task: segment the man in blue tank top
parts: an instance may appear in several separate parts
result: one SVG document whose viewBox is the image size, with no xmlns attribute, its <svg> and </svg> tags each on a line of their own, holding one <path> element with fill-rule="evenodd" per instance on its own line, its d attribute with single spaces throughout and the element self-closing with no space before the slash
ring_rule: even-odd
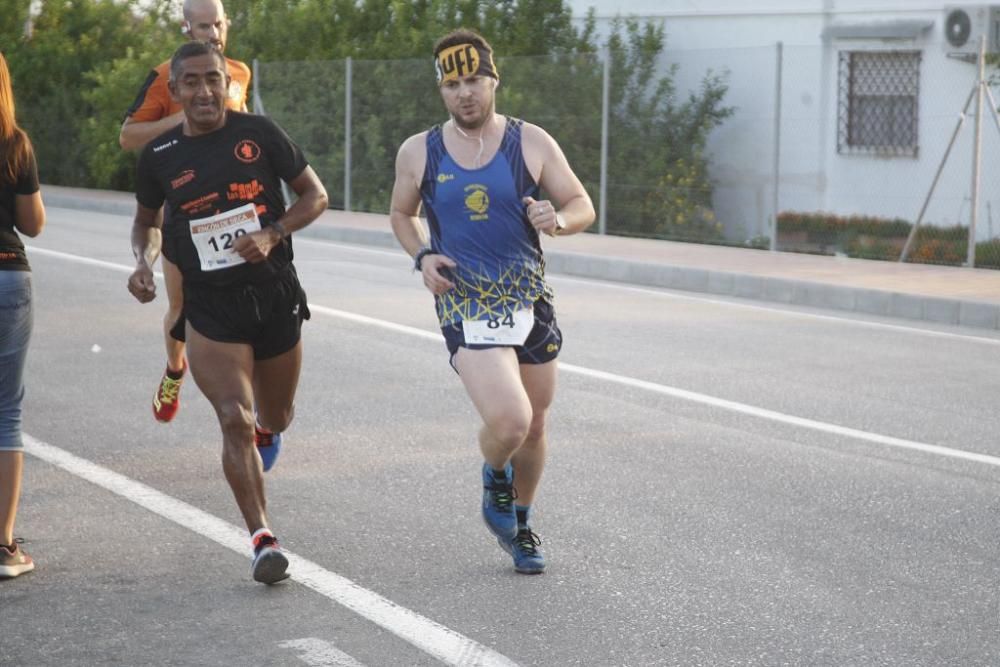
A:
<svg viewBox="0 0 1000 667">
<path fill-rule="evenodd" d="M 529 514 L 543 470 L 546 450 L 546 416 L 554 396 L 562 336 L 554 315 L 552 291 L 546 283 L 539 234 L 564 235 L 584 231 L 595 219 L 593 203 L 554 139 L 538 126 L 495 113 L 495 91 L 499 81 L 491 46 L 477 33 L 460 29 L 440 39 L 433 51 L 440 93 L 450 117 L 446 123 L 406 139 L 398 151 L 390 221 L 398 241 L 413 258 L 426 286 L 435 296 L 436 310 L 453 364 L 483 422 L 478 441 L 484 458 L 482 514 L 488 527 L 512 558 L 517 572 L 537 574 L 545 570 L 539 539 L 529 525 Z M 422 206 L 428 219 L 429 241 L 419 218 Z M 552 199 L 542 199 L 543 189 Z"/>
</svg>

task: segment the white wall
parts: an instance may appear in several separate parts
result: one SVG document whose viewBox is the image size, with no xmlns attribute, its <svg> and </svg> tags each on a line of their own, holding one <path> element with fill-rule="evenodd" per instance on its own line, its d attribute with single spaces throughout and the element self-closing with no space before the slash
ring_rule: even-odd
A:
<svg viewBox="0 0 1000 667">
<path fill-rule="evenodd" d="M 681 93 L 695 89 L 707 70 L 727 71 L 730 90 L 724 102 L 738 109 L 710 138 L 711 176 L 715 184 L 714 208 L 731 238 L 738 239 L 765 233 L 774 211 L 774 175 L 777 41 L 783 42 L 778 210 L 819 211 L 915 219 L 959 117 L 959 112 L 975 81 L 975 66 L 946 57 L 942 24 L 945 2 L 918 0 L 628 0 L 572 0 L 568 2 L 577 17 L 594 5 L 602 29 L 618 11 L 664 21 L 667 37 L 666 62 L 680 65 L 677 83 Z M 921 51 L 918 151 L 917 157 L 885 157 L 837 154 L 838 88 L 838 51 L 867 49 Z M 969 217 L 973 122 L 969 119 L 946 166 L 926 218 L 928 222 L 953 224 Z M 1000 132 L 986 113 L 983 135 L 984 155 L 980 239 L 989 233 L 987 216 L 997 211 L 996 235 L 1000 232 Z M 912 40 L 823 40 L 824 29 L 831 26 L 865 24 L 901 20 L 933 22 L 932 29 Z"/>
</svg>

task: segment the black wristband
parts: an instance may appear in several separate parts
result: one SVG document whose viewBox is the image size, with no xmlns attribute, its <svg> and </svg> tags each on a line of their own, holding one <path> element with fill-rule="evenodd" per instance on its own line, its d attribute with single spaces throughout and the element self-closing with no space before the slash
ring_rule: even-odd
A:
<svg viewBox="0 0 1000 667">
<path fill-rule="evenodd" d="M 280 240 L 284 240 L 289 235 L 283 224 L 279 221 L 276 221 L 271 224 L 271 226 L 278 231 Z"/>
<path fill-rule="evenodd" d="M 425 246 L 420 249 L 414 257 L 414 270 L 418 271 L 422 271 L 421 264 L 422 259 L 426 256 L 434 253 L 432 248 Z"/>
</svg>

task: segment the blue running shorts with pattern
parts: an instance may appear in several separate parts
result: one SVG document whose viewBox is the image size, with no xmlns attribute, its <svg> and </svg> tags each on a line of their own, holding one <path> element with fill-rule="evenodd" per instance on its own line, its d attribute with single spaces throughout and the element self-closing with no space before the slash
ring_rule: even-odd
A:
<svg viewBox="0 0 1000 667">
<path fill-rule="evenodd" d="M 557 358 L 563 342 L 561 331 L 558 327 L 553 306 L 543 298 L 534 302 L 534 325 L 523 345 L 517 346 L 508 346 L 493 344 L 466 344 L 462 324 L 460 320 L 441 329 L 450 355 L 450 364 L 455 368 L 454 357 L 460 347 L 476 350 L 488 349 L 496 347 L 513 347 L 517 355 L 519 364 L 544 364 Z"/>
</svg>

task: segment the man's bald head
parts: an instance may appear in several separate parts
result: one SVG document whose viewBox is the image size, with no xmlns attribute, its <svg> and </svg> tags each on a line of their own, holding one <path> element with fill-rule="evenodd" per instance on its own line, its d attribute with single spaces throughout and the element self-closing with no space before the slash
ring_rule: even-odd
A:
<svg viewBox="0 0 1000 667">
<path fill-rule="evenodd" d="M 184 25 L 185 34 L 191 39 L 212 44 L 221 52 L 225 50 L 228 28 L 228 22 L 222 2 L 218 0 L 185 0 L 183 5 Z"/>
<path fill-rule="evenodd" d="M 203 11 L 207 9 L 213 9 L 217 11 L 220 16 L 225 16 L 225 11 L 223 6 L 221 0 L 184 0 L 182 11 L 185 19 L 190 20 L 193 12 Z"/>
</svg>

